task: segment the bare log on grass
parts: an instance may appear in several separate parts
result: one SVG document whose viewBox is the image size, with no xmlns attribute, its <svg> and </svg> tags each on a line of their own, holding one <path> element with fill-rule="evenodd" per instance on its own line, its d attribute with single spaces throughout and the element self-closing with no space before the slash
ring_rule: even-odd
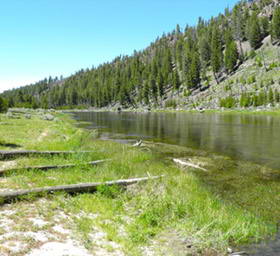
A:
<svg viewBox="0 0 280 256">
<path fill-rule="evenodd" d="M 81 153 L 90 153 L 93 151 L 44 151 L 26 150 L 21 150 L 19 151 L 0 151 L 0 160 L 4 160 L 11 159 L 23 156 L 33 156 L 31 155 L 38 156 L 48 156 L 61 155 L 65 155 Z"/>
<path fill-rule="evenodd" d="M 9 202 L 11 201 L 30 194 L 51 193 L 55 192 L 78 193 L 83 193 L 96 192 L 98 187 L 101 186 L 113 186 L 113 185 L 125 187 L 133 184 L 150 180 L 153 180 L 158 179 L 165 176 L 153 176 L 151 177 L 138 178 L 119 180 L 110 181 L 106 182 L 90 183 L 75 184 L 58 186 L 44 187 L 31 189 L 11 191 L 7 192 L 0 193 L 0 201 L 3 202 Z"/>
<path fill-rule="evenodd" d="M 190 162 L 185 161 L 178 159 L 173 159 L 174 162 L 180 165 L 185 167 L 189 167 L 202 170 L 207 172 L 208 170 L 204 168 L 194 164 Z"/>
<path fill-rule="evenodd" d="M 74 164 L 66 164 L 64 165 L 58 165 L 40 166 L 31 166 L 19 168 L 6 169 L 0 170 L 0 175 L 2 175 L 9 172 L 13 172 L 18 171 L 23 169 L 32 170 L 39 170 L 46 171 L 52 169 L 62 169 L 75 167 L 80 165 Z M 98 160 L 90 162 L 80 164 L 83 165 L 89 165 L 93 166 L 97 165 L 106 161 L 108 161 L 111 159 L 108 159 L 104 160 Z"/>
</svg>

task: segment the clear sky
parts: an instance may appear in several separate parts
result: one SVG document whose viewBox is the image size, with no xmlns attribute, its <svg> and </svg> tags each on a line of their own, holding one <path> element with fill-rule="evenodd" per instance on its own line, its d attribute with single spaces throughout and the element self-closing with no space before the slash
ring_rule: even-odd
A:
<svg viewBox="0 0 280 256">
<path fill-rule="evenodd" d="M 199 17 L 209 18 L 223 11 L 225 7 L 232 7 L 236 0 L 133 0 L 7 0 L 1 1 L 0 14 L 0 92 L 6 89 L 25 85 L 42 79 L 50 75 L 55 76 L 63 75 L 65 77 L 83 68 L 91 67 L 111 60 L 115 57 L 122 54 L 131 54 L 135 50 L 143 49 L 164 32 L 171 32 L 178 23 L 183 27 L 187 24 L 194 25 Z"/>
</svg>

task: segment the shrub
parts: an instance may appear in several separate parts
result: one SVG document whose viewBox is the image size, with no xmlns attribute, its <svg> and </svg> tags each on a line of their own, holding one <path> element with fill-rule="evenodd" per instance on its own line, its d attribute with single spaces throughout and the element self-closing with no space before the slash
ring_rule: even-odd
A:
<svg viewBox="0 0 280 256">
<path fill-rule="evenodd" d="M 184 89 L 184 94 L 183 92 L 184 97 L 186 97 L 190 96 L 191 93 L 190 92 L 188 89 Z"/>
<path fill-rule="evenodd" d="M 251 59 L 255 57 L 256 57 L 256 51 L 255 50 L 251 50 L 249 54 L 249 58 L 251 58 Z"/>
<path fill-rule="evenodd" d="M 278 63 L 274 62 L 270 64 L 268 68 L 268 71 L 273 70 L 273 69 L 278 67 L 279 66 Z"/>
<path fill-rule="evenodd" d="M 240 107 L 250 107 L 253 103 L 253 101 L 251 95 L 246 93 L 242 93 L 240 100 Z"/>
<path fill-rule="evenodd" d="M 170 99 L 165 102 L 165 107 L 168 108 L 174 108 L 174 110 L 177 106 L 177 104 L 176 100 L 172 99 Z"/>
<path fill-rule="evenodd" d="M 236 107 L 236 103 L 237 103 L 235 98 L 231 96 L 228 96 L 228 97 L 221 99 L 220 100 L 220 107 L 231 108 L 232 108 Z"/>
<path fill-rule="evenodd" d="M 252 84 L 256 82 L 256 77 L 257 76 L 253 75 L 249 77 L 247 81 L 248 84 Z"/>
<path fill-rule="evenodd" d="M 257 58 L 256 56 L 256 65 L 259 67 L 263 67 L 262 59 L 258 56 Z"/>
</svg>

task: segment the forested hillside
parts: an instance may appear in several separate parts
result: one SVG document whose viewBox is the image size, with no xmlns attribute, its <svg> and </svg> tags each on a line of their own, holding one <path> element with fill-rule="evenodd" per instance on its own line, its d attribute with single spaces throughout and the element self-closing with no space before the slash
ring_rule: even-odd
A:
<svg viewBox="0 0 280 256">
<path fill-rule="evenodd" d="M 187 26 L 183 29 L 178 26 L 172 32 L 163 35 L 144 50 L 136 52 L 131 56 L 119 56 L 112 61 L 91 69 L 81 70 L 75 74 L 65 79 L 49 78 L 32 85 L 2 93 L 9 107 L 56 108 L 87 107 L 141 107 L 145 106 L 156 107 L 171 107 L 194 108 L 239 107 L 260 106 L 268 104 L 277 104 L 280 100 L 279 94 L 280 90 L 279 82 L 280 54 L 279 44 L 280 38 L 280 5 L 278 0 L 256 0 L 254 1 L 242 1 L 236 4 L 232 10 L 227 9 L 217 17 L 207 20 L 199 18 L 197 26 Z"/>
</svg>

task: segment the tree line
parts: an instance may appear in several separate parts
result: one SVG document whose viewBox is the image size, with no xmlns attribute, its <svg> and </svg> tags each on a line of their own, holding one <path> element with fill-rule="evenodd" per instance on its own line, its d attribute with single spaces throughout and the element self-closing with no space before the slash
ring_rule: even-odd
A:
<svg viewBox="0 0 280 256">
<path fill-rule="evenodd" d="M 167 91 L 171 91 L 175 94 L 184 91 L 184 95 L 189 95 L 191 91 L 209 83 L 208 72 L 212 71 L 217 84 L 221 81 L 222 77 L 229 75 L 236 70 L 247 57 L 243 49 L 243 42 L 249 41 L 253 50 L 260 47 L 263 39 L 270 34 L 274 43 L 280 41 L 280 7 L 275 7 L 272 17 L 262 15 L 263 8 L 274 2 L 270 0 L 260 0 L 258 1 L 239 1 L 232 10 L 226 8 L 223 14 L 209 20 L 199 19 L 196 26 L 186 26 L 183 30 L 179 25 L 170 33 L 164 34 L 143 51 L 135 51 L 132 56 L 119 56 L 112 61 L 89 69 L 83 69 L 66 79 L 51 78 L 45 79 L 35 84 L 6 92 L 2 95 L 6 100 L 9 107 L 56 108 L 79 106 L 87 106 L 102 107 L 118 103 L 124 106 L 155 105 L 161 105 Z"/>
</svg>

